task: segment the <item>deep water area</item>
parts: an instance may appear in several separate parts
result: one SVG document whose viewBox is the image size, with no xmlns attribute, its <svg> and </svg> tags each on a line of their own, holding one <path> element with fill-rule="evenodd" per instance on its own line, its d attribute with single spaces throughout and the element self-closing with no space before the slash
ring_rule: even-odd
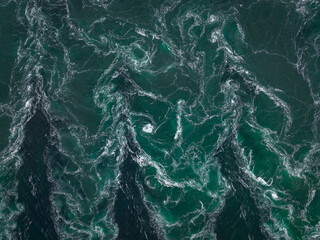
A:
<svg viewBox="0 0 320 240">
<path fill-rule="evenodd" d="M 241 240 L 320 240 L 320 0 L 0 0 L 0 239 L 51 240 Z"/>
</svg>

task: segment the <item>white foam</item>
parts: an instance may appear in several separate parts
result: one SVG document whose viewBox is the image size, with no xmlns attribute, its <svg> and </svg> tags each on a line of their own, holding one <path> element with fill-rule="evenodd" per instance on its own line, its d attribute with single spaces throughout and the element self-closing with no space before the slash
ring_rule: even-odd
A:
<svg viewBox="0 0 320 240">
<path fill-rule="evenodd" d="M 175 134 L 174 139 L 176 140 L 181 136 L 182 130 L 181 123 L 181 119 L 180 115 L 177 115 L 177 130 Z"/>
<path fill-rule="evenodd" d="M 161 185 L 168 187 L 172 187 L 183 188 L 185 187 L 184 184 L 172 181 L 172 180 L 166 177 L 160 176 L 162 177 L 158 177 L 158 180 Z"/>
<path fill-rule="evenodd" d="M 146 36 L 145 30 L 138 28 L 136 30 L 137 33 L 143 36 Z"/>
<path fill-rule="evenodd" d="M 245 170 L 246 174 L 247 174 L 255 181 L 263 185 L 264 186 L 271 186 L 272 182 L 268 184 L 263 178 L 259 177 L 258 177 L 251 171 L 247 169 Z"/>
<path fill-rule="evenodd" d="M 183 100 L 179 100 L 178 103 L 178 107 L 177 122 L 177 128 L 174 138 L 176 140 L 180 138 L 181 138 L 182 132 L 181 116 L 182 112 L 182 104 L 184 104 L 184 101 Z"/>
<path fill-rule="evenodd" d="M 218 41 L 222 36 L 220 35 L 222 35 L 220 30 L 219 30 L 212 32 L 211 37 L 211 39 L 210 39 L 212 43 L 214 43 Z"/>
<path fill-rule="evenodd" d="M 149 156 L 139 155 L 136 159 L 136 161 L 139 165 L 141 167 L 146 166 L 149 164 L 147 163 L 151 161 L 150 158 L 147 157 Z"/>
<path fill-rule="evenodd" d="M 278 200 L 279 198 L 277 194 L 278 193 L 273 192 L 271 195 L 274 200 Z"/>
<path fill-rule="evenodd" d="M 210 15 L 209 20 L 210 23 L 213 23 L 218 21 L 220 19 L 216 16 L 212 15 Z"/>
<path fill-rule="evenodd" d="M 28 100 L 25 105 L 26 108 L 29 108 L 31 105 L 31 100 Z"/>
<path fill-rule="evenodd" d="M 145 125 L 142 130 L 144 131 L 142 132 L 151 133 L 153 132 L 153 128 L 155 128 L 149 123 Z"/>
</svg>

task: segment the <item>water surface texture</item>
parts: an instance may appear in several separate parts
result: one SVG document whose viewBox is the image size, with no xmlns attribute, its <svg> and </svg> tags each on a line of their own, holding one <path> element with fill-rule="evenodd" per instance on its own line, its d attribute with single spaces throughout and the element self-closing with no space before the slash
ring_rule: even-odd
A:
<svg viewBox="0 0 320 240">
<path fill-rule="evenodd" d="M 320 237 L 320 0 L 78 0 L 0 0 L 0 239 L 53 240 L 58 239 L 171 240 L 260 240 L 269 239 L 316 240 Z"/>
</svg>

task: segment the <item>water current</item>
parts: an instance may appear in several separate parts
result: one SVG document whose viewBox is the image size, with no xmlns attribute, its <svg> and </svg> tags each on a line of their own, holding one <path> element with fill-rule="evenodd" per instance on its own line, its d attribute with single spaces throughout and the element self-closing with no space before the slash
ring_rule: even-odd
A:
<svg viewBox="0 0 320 240">
<path fill-rule="evenodd" d="M 320 2 L 316 0 L 0 0 L 0 239 L 53 239 L 180 240 L 184 239 L 249 240 L 277 239 L 308 240 L 320 240 Z"/>
</svg>

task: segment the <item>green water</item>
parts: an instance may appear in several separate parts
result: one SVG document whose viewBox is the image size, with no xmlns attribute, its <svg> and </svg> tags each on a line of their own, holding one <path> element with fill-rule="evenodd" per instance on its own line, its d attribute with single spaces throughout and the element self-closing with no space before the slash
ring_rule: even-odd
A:
<svg viewBox="0 0 320 240">
<path fill-rule="evenodd" d="M 320 239 L 320 138 L 320 2 L 316 0 L 242 0 L 238 1 L 206 0 L 193 1 L 179 0 L 0 0 L 0 239 L 121 239 L 125 240 L 160 239 L 184 239 L 251 240 L 274 239 L 313 240 Z"/>
</svg>

